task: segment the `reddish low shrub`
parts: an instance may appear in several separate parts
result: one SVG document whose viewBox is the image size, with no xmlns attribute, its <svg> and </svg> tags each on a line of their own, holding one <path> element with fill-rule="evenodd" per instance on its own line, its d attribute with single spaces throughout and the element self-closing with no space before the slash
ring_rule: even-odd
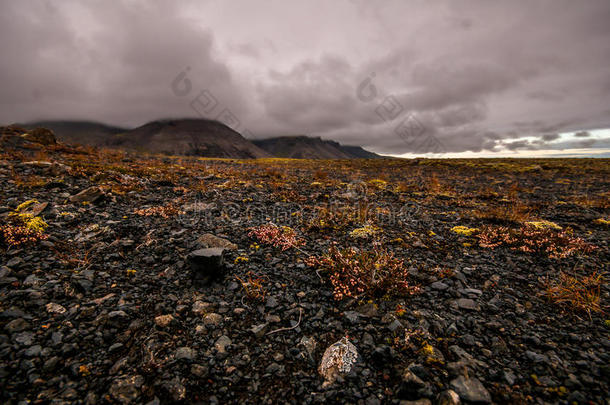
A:
<svg viewBox="0 0 610 405">
<path fill-rule="evenodd" d="M 268 224 L 250 228 L 249 229 L 248 237 L 255 237 L 260 242 L 280 248 L 284 251 L 293 247 L 297 247 L 303 243 L 296 237 L 296 233 L 292 228 L 284 226 L 280 227 L 273 224 Z"/>
<path fill-rule="evenodd" d="M 419 288 L 410 284 L 408 280 L 408 272 L 401 259 L 396 258 L 392 253 L 383 249 L 376 243 L 372 251 L 359 251 L 354 248 L 349 248 L 341 250 L 334 245 L 330 247 L 329 251 L 321 257 L 310 257 L 305 261 L 309 266 L 316 267 L 328 273 L 333 289 L 334 299 L 339 300 L 347 297 L 358 298 L 365 296 L 376 298 L 388 295 L 404 296 L 417 292 Z"/>
<path fill-rule="evenodd" d="M 577 253 L 589 253 L 596 249 L 596 246 L 589 244 L 579 237 L 573 236 L 571 230 L 556 230 L 547 228 L 541 229 L 531 225 L 525 225 L 516 230 L 505 227 L 484 227 L 478 236 L 480 246 L 492 249 L 501 246 L 506 246 L 514 250 L 530 253 L 545 255 L 554 259 L 562 259 Z"/>
</svg>

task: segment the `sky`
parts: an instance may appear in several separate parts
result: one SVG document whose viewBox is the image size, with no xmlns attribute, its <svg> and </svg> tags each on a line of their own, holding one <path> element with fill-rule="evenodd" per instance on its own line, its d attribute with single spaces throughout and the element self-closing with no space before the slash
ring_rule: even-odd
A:
<svg viewBox="0 0 610 405">
<path fill-rule="evenodd" d="M 208 1 L 103 0 L 22 1 L 0 0 L 0 124 L 48 119 L 90 120 L 131 128 L 161 118 L 202 117 L 221 120 L 248 138 L 304 134 L 361 146 L 376 152 L 400 156 L 610 156 L 610 0 L 471 0 L 422 1 L 319 0 L 242 0 Z"/>
</svg>

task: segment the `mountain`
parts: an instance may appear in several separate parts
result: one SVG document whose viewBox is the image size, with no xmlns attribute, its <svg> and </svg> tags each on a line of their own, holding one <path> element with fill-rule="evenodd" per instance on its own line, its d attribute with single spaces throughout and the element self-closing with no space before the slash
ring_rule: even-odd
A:
<svg viewBox="0 0 610 405">
<path fill-rule="evenodd" d="M 40 121 L 18 125 L 27 129 L 31 129 L 39 127 L 50 129 L 54 132 L 58 140 L 67 143 L 74 143 L 95 146 L 102 146 L 106 145 L 111 136 L 125 131 L 127 129 L 118 127 L 106 125 L 101 123 L 88 121 Z"/>
<path fill-rule="evenodd" d="M 207 157 L 232 158 L 254 158 L 271 157 L 271 155 L 253 144 L 237 132 L 217 121 L 202 119 L 171 119 L 151 122 L 131 130 L 113 136 L 109 139 L 108 146 L 157 153 L 177 155 L 191 155 Z"/>
<path fill-rule="evenodd" d="M 255 145 L 266 151 L 270 154 L 276 157 L 304 159 L 343 159 L 366 158 L 380 158 L 381 156 L 365 150 L 358 146 L 344 146 L 335 141 L 323 140 L 319 137 L 297 136 L 284 136 L 252 141 Z"/>
<path fill-rule="evenodd" d="M 88 121 L 41 121 L 18 125 L 26 129 L 31 129 L 39 127 L 51 129 L 61 142 L 104 147 L 110 147 L 128 149 L 146 152 L 209 157 L 232 158 L 259 158 L 270 157 L 320 159 L 333 159 L 378 158 L 383 157 L 357 146 L 346 146 L 330 140 L 323 140 L 319 137 L 297 136 L 286 136 L 257 140 L 249 140 L 227 126 L 217 121 L 205 119 L 164 119 L 150 122 L 133 129 L 129 129 Z"/>
</svg>

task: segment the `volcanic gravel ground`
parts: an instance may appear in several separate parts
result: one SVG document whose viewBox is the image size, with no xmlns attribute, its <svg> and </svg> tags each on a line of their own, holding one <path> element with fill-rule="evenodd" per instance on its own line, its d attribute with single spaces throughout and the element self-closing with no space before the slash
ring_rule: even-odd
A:
<svg viewBox="0 0 610 405">
<path fill-rule="evenodd" d="M 608 313 L 582 311 L 550 301 L 544 294 L 546 281 L 556 279 L 561 271 L 579 275 L 607 272 L 609 228 L 600 218 L 608 219 L 609 160 L 589 161 L 301 161 L 279 160 L 243 161 L 141 156 L 67 148 L 5 152 L 0 165 L 0 214 L 6 222 L 21 203 L 32 199 L 48 204 L 39 215 L 48 224 L 47 239 L 33 244 L 0 248 L 0 399 L 2 403 L 166 403 L 171 402 L 234 403 L 455 403 L 458 394 L 463 402 L 526 403 L 608 403 L 610 369 Z M 336 301 L 328 277 L 303 263 L 309 255 L 322 256 L 332 244 L 370 249 L 375 240 L 404 261 L 412 283 L 422 291 L 409 297 L 366 297 Z M 476 237 L 456 234 L 452 227 L 501 226 L 503 218 L 481 218 L 472 213 L 483 207 L 509 207 L 518 201 L 528 207 L 530 218 L 551 221 L 598 248 L 592 252 L 556 259 L 501 247 L 490 249 L 479 246 Z M 226 276 L 210 286 L 195 286 L 185 256 L 201 247 L 196 240 L 207 232 L 236 244 L 238 250 L 225 250 Z M 325 349 L 346 335 L 358 350 L 361 359 L 351 371 L 325 387 L 317 369 Z M 304 244 L 284 251 L 248 236 L 248 228 L 269 222 L 292 227 Z M 349 233 L 364 224 L 363 210 L 382 232 L 367 238 L 355 239 Z M 321 206 L 342 214 L 331 225 L 312 226 Z M 266 294 L 260 299 L 247 297 L 241 281 L 260 280 Z M 73 202 L 69 198 L 90 187 L 101 187 L 97 200 Z M 172 205 L 178 207 L 178 213 L 138 215 L 137 210 Z M 600 292 L 601 307 L 607 309 L 609 286 L 604 280 Z M 27 163 L 35 159 L 57 164 Z"/>
</svg>

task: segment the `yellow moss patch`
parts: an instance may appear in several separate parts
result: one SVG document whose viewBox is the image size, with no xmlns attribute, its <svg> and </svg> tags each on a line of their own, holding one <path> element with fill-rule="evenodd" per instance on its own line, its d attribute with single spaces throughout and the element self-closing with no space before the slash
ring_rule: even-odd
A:
<svg viewBox="0 0 610 405">
<path fill-rule="evenodd" d="M 18 206 L 14 211 L 18 213 L 25 209 L 34 204 L 38 204 L 38 200 L 34 199 L 26 201 Z"/>
<path fill-rule="evenodd" d="M 249 260 L 249 258 L 244 256 L 238 256 L 234 261 L 235 265 L 236 264 L 243 262 L 248 262 Z"/>
<path fill-rule="evenodd" d="M 352 230 L 349 235 L 353 238 L 367 238 L 381 232 L 381 229 L 375 226 L 368 224 L 363 227 Z"/>
<path fill-rule="evenodd" d="M 453 232 L 460 235 L 469 236 L 473 235 L 476 232 L 478 232 L 478 228 L 471 228 L 464 226 L 459 225 L 461 226 L 456 226 L 451 229 Z"/>
<path fill-rule="evenodd" d="M 610 225 L 610 221 L 603 218 L 599 218 L 599 219 L 594 220 L 595 223 L 605 225 Z"/>
<path fill-rule="evenodd" d="M 551 229 L 560 230 L 563 228 L 562 227 L 550 221 L 543 220 L 541 221 L 534 221 L 526 222 L 527 225 L 535 227 L 537 229 Z"/>
</svg>

